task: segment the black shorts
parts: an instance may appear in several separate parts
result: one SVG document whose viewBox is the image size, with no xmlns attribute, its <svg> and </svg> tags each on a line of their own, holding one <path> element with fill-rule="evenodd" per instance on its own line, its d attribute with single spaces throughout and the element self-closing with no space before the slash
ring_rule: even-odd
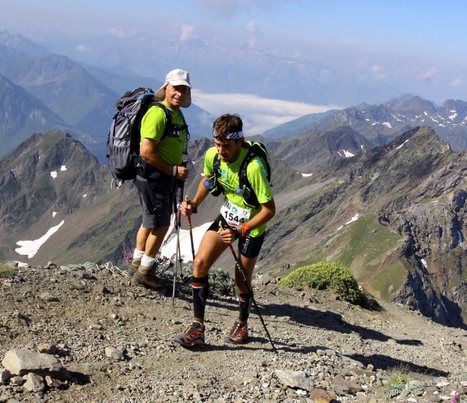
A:
<svg viewBox="0 0 467 403">
<path fill-rule="evenodd" d="M 134 183 L 137 190 L 140 203 L 143 211 L 142 220 L 143 227 L 148 228 L 156 228 L 169 226 L 171 214 L 174 209 L 174 190 L 175 180 L 170 176 L 151 167 L 150 171 L 147 169 L 136 176 Z"/>
<path fill-rule="evenodd" d="M 254 258 L 258 256 L 260 252 L 265 237 L 265 233 L 255 238 L 249 235 L 245 238 L 239 238 L 239 246 L 240 254 L 248 258 Z M 222 223 L 223 227 L 229 227 L 222 215 L 219 215 L 216 219 L 207 230 L 217 231 L 216 232 L 220 229 L 219 225 L 219 221 L 223 222 Z"/>
</svg>

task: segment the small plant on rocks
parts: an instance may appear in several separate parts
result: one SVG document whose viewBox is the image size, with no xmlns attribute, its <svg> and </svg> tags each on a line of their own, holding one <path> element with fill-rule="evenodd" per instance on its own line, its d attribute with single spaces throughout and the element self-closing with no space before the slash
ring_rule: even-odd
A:
<svg viewBox="0 0 467 403">
<path fill-rule="evenodd" d="M 123 255 L 123 261 L 126 263 L 130 264 L 132 262 L 133 258 L 133 253 L 130 251 L 125 251 Z"/>
<path fill-rule="evenodd" d="M 11 277 L 15 274 L 17 270 L 13 267 L 6 264 L 0 264 L 0 278 L 7 278 Z"/>
<path fill-rule="evenodd" d="M 220 267 L 214 267 L 209 270 L 209 281 L 210 291 L 213 295 L 224 296 L 234 296 L 236 295 L 234 282 L 230 276 L 227 271 Z M 187 265 L 183 266 L 181 274 L 181 279 L 184 284 L 191 284 L 192 278 L 192 265 Z"/>
<path fill-rule="evenodd" d="M 321 289 L 331 288 L 345 300 L 351 303 L 358 304 L 364 303 L 365 297 L 353 275 L 349 268 L 337 262 L 321 262 L 311 265 L 297 268 L 284 278 L 280 280 L 279 285 L 289 287 L 294 287 L 302 285 L 307 285 L 314 288 Z"/>
<path fill-rule="evenodd" d="M 385 386 L 384 390 L 384 394 L 385 398 L 389 400 L 394 398 L 400 395 L 404 390 L 406 386 L 410 380 L 410 378 L 407 374 L 397 373 L 390 378 Z"/>
<path fill-rule="evenodd" d="M 213 293 L 218 295 L 225 296 L 235 296 L 235 286 L 233 281 L 227 271 L 219 267 L 215 267 L 209 271 L 209 279 L 210 287 Z"/>
<path fill-rule="evenodd" d="M 409 375 L 398 372 L 391 377 L 387 383 L 384 390 L 384 395 L 386 399 L 391 400 L 397 397 L 400 399 L 407 399 L 414 396 L 418 396 L 422 394 L 426 387 L 425 382 L 411 379 Z"/>
</svg>

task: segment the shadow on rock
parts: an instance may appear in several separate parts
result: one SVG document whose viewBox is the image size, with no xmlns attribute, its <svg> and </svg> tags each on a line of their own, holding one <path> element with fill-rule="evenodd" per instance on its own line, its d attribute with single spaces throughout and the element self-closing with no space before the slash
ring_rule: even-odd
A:
<svg viewBox="0 0 467 403">
<path fill-rule="evenodd" d="M 363 339 L 372 339 L 380 341 L 387 341 L 391 339 L 395 340 L 398 344 L 422 345 L 422 342 L 418 340 L 398 340 L 386 335 L 381 332 L 361 326 L 351 324 L 345 321 L 340 315 L 330 311 L 321 311 L 308 308 L 298 307 L 287 304 L 268 304 L 261 308 L 263 314 L 279 316 L 285 316 L 298 323 L 308 326 L 313 326 L 335 331 L 342 333 L 357 333 Z"/>
<path fill-rule="evenodd" d="M 90 383 L 90 379 L 89 375 L 84 374 L 79 372 L 75 372 L 69 371 L 70 377 L 73 384 L 81 385 L 85 385 Z"/>
<path fill-rule="evenodd" d="M 380 369 L 384 370 L 388 370 L 396 368 L 402 369 L 421 374 L 426 375 L 440 377 L 447 377 L 449 373 L 441 370 L 415 364 L 413 362 L 409 362 L 384 355 L 379 354 L 375 354 L 367 356 L 360 354 L 356 354 L 347 356 L 366 365 L 370 364 Z"/>
</svg>

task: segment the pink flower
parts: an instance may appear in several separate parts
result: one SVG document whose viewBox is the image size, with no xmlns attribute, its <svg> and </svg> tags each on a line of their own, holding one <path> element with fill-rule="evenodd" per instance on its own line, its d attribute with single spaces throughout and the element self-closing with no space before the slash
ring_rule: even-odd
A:
<svg viewBox="0 0 467 403">
<path fill-rule="evenodd" d="M 456 391 L 452 391 L 451 394 L 451 398 L 450 403 L 459 403 L 460 401 L 460 396 L 461 398 L 460 392 Z"/>
<path fill-rule="evenodd" d="M 132 257 L 133 257 L 131 252 L 126 252 L 123 254 L 123 258 L 125 262 L 130 263 L 131 263 L 132 259 Z"/>
</svg>

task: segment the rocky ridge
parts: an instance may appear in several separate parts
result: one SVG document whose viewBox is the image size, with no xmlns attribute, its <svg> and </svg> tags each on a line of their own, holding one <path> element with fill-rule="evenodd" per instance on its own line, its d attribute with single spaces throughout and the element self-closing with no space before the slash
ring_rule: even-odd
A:
<svg viewBox="0 0 467 403">
<path fill-rule="evenodd" d="M 189 323 L 191 316 L 190 289 L 178 283 L 176 296 L 172 299 L 172 283 L 159 293 L 130 285 L 124 271 L 110 263 L 101 266 L 90 264 L 57 267 L 51 263 L 44 267 L 18 267 L 9 275 L 0 277 L 0 284 L 3 302 L 0 306 L 0 348 L 1 368 L 0 402 L 28 401 L 119 402 L 173 401 L 240 402 L 266 401 L 297 402 L 377 402 L 387 400 L 418 402 L 455 401 L 451 394 L 457 392 L 462 399 L 467 399 L 467 336 L 464 330 L 444 327 L 401 305 L 381 304 L 383 309 L 371 311 L 344 302 L 330 292 L 305 288 L 297 290 L 278 287 L 274 279 L 264 276 L 255 280 L 255 296 L 277 352 L 273 351 L 259 318 L 253 309 L 250 320 L 251 342 L 242 346 L 226 345 L 221 338 L 236 317 L 237 303 L 233 297 L 215 297 L 208 301 L 206 347 L 198 350 L 187 350 L 174 343 L 171 338 Z M 399 373 L 411 379 L 404 385 L 387 389 L 387 385 Z M 33 358 L 53 363 L 54 371 L 38 370 Z M 28 354 L 33 357 L 27 366 L 20 358 Z"/>
<path fill-rule="evenodd" d="M 467 127 L 467 103 L 460 100 L 445 100 L 441 106 L 437 106 L 431 102 L 417 96 L 405 95 L 382 104 L 350 106 L 352 107 L 304 116 L 263 133 L 266 138 L 308 137 L 315 132 L 322 132 L 344 127 L 348 127 L 354 130 L 376 145 L 386 144 L 392 139 L 409 130 L 419 126 L 429 126 L 438 133 L 443 140 L 448 142 L 453 149 L 466 149 L 467 145 L 466 131 Z"/>
</svg>

